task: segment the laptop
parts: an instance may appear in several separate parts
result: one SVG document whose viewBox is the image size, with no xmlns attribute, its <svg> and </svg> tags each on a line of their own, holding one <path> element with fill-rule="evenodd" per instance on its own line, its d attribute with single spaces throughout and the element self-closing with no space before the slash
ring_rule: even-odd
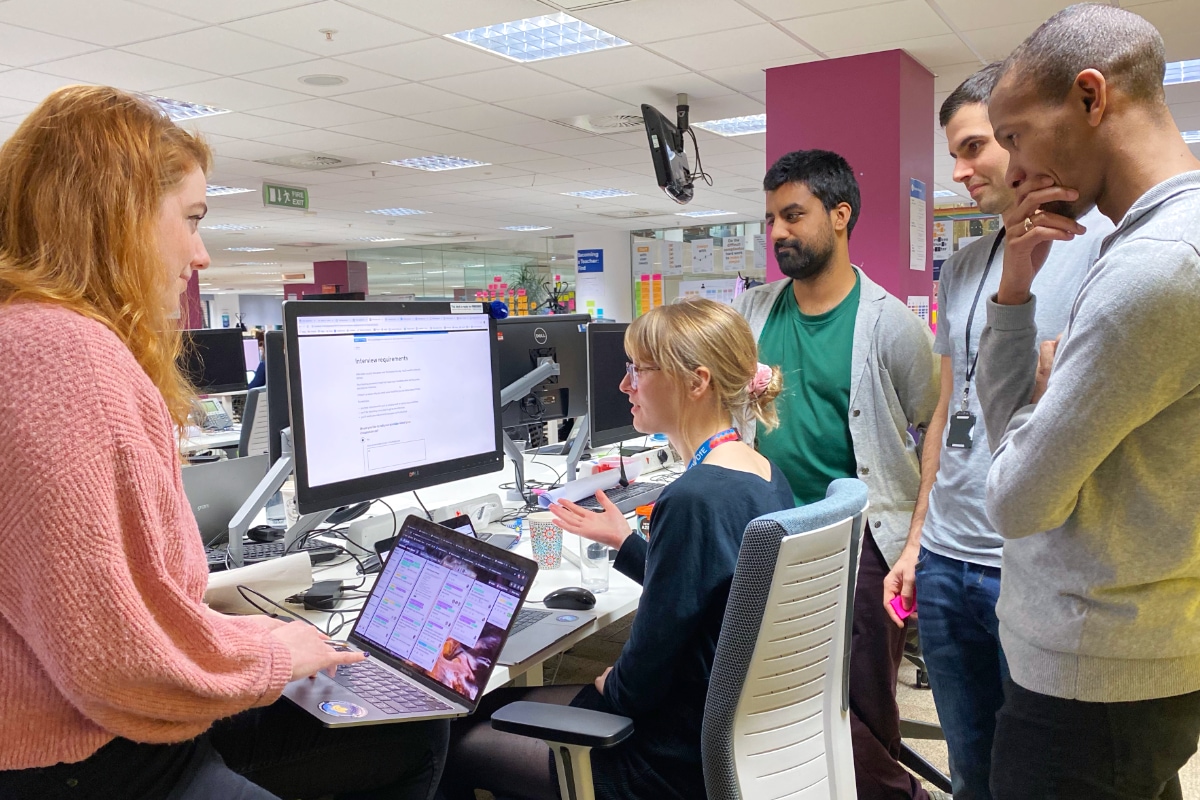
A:
<svg viewBox="0 0 1200 800">
<path fill-rule="evenodd" d="M 460 717 L 472 714 L 498 662 L 499 655 L 537 573 L 536 562 L 467 537 L 416 516 L 408 516 L 346 642 L 337 645 L 369 654 L 364 662 L 338 667 L 334 678 L 324 673 L 288 683 L 283 695 L 328 727 L 344 727 L 423 719 Z"/>
<path fill-rule="evenodd" d="M 269 467 L 269 458 L 266 454 L 183 467 L 182 472 L 183 488 L 196 520 L 204 545 L 211 548 L 227 540 L 229 522 L 266 475 Z"/>
<path fill-rule="evenodd" d="M 594 612 L 586 611 L 536 609 L 522 606 L 499 657 L 499 664 L 507 666 L 523 662 L 574 631 L 591 623 L 595 617 Z M 515 534 L 495 534 L 485 538 L 485 534 L 477 534 L 469 516 L 461 515 L 440 524 L 457 532 L 506 549 L 515 544 L 519 537 Z M 385 551 L 390 550 L 395 539 L 384 539 L 375 544 L 381 559 L 386 559 Z"/>
</svg>

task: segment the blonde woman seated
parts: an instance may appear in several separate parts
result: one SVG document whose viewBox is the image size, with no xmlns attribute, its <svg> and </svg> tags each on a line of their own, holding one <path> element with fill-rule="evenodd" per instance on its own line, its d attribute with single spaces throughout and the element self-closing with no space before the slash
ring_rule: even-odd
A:
<svg viewBox="0 0 1200 800">
<path fill-rule="evenodd" d="M 758 364 L 756 346 L 747 322 L 730 307 L 703 299 L 659 307 L 632 323 L 624 341 L 630 364 L 620 389 L 629 397 L 636 429 L 645 433 L 665 432 L 676 451 L 690 459 L 686 472 L 662 492 L 651 516 L 649 543 L 632 533 L 625 517 L 601 492 L 596 496 L 606 511 L 595 514 L 567 501 L 551 507 L 563 529 L 620 550 L 615 567 L 644 586 L 638 613 L 618 661 L 591 685 L 499 690 L 485 697 L 485 705 L 472 718 L 452 724 L 450 756 L 441 788 L 450 800 L 470 800 L 473 788 L 489 789 L 499 797 L 550 800 L 560 797 L 550 752 L 543 742 L 491 730 L 489 718 L 496 709 L 520 699 L 572 705 L 630 716 L 635 722 L 635 735 L 617 748 L 592 753 L 597 795 L 599 799 L 690 800 L 704 797 L 700 735 L 707 686 L 743 532 L 753 518 L 794 506 L 793 495 L 782 472 L 740 440 L 737 427 L 753 419 L 768 427 L 776 424 L 773 402 L 781 387 L 778 372 Z"/>
</svg>

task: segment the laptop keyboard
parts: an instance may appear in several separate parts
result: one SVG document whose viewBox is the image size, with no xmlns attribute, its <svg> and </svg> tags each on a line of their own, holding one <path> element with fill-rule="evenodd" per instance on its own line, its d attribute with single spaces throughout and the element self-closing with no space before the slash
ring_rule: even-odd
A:
<svg viewBox="0 0 1200 800">
<path fill-rule="evenodd" d="M 606 496 L 624 513 L 629 513 L 633 511 L 639 506 L 653 502 L 665 488 L 665 484 L 650 482 L 635 482 L 623 487 L 617 486 L 605 491 Z M 594 497 L 582 499 L 576 503 L 579 507 L 601 513 L 603 509 Z"/>
<path fill-rule="evenodd" d="M 510 631 L 510 636 L 515 634 L 533 625 L 543 619 L 550 616 L 552 612 L 548 611 L 533 610 L 522 608 L 518 613 L 514 624 Z"/>
<path fill-rule="evenodd" d="M 279 541 L 267 543 L 243 542 L 243 564 L 252 564 L 284 556 L 284 541 Z M 338 546 L 311 541 L 299 548 L 294 548 L 292 552 L 304 551 L 309 553 L 312 564 L 323 563 L 337 557 L 342 551 Z M 226 547 L 205 547 L 208 566 L 210 572 L 226 570 Z"/>
<path fill-rule="evenodd" d="M 451 706 L 439 700 L 435 696 L 400 677 L 371 659 L 349 665 L 338 666 L 335 681 L 385 713 L 394 714 L 410 712 L 449 711 L 453 710 Z"/>
</svg>

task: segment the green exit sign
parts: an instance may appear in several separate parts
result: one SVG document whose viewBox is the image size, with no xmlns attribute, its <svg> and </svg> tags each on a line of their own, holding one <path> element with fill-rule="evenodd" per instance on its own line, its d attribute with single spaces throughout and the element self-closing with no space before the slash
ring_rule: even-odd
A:
<svg viewBox="0 0 1200 800">
<path fill-rule="evenodd" d="M 283 186 L 263 183 L 263 198 L 264 206 L 270 206 L 305 210 L 309 208 L 309 194 L 306 188 Z"/>
</svg>

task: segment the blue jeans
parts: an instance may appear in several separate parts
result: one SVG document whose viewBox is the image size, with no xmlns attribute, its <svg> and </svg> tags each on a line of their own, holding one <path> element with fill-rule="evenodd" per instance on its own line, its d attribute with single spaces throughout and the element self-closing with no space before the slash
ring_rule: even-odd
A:
<svg viewBox="0 0 1200 800">
<path fill-rule="evenodd" d="M 997 714 L 1004 702 L 1004 682 L 1008 677 L 1008 667 L 1001 648 L 995 609 L 1000 590 L 1001 570 L 944 557 L 921 548 L 916 573 L 919 638 L 939 718 L 947 741 L 954 800 L 991 800 L 989 780 Z"/>
</svg>

